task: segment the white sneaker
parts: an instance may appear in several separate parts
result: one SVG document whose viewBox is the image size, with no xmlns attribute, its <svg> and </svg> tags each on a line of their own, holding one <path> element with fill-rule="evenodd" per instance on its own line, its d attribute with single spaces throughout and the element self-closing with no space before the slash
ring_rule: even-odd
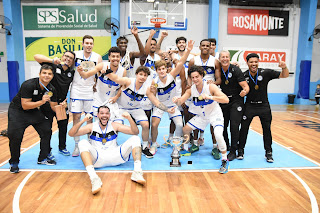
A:
<svg viewBox="0 0 320 213">
<path fill-rule="evenodd" d="M 74 150 L 72 154 L 72 157 L 78 157 L 80 153 L 78 146 L 76 145 Z"/>
<path fill-rule="evenodd" d="M 133 171 L 132 175 L 131 176 L 131 180 L 138 183 L 142 185 L 145 185 L 146 181 L 145 180 L 143 177 L 143 172 L 141 171 Z"/>
<path fill-rule="evenodd" d="M 101 190 L 102 184 L 102 182 L 100 178 L 99 177 L 95 177 L 97 178 L 93 178 L 91 181 L 92 187 L 92 194 L 96 194 L 97 193 Z"/>
<path fill-rule="evenodd" d="M 150 153 L 153 155 L 155 155 L 156 151 L 157 151 L 157 147 L 156 144 L 153 144 L 150 149 Z"/>
</svg>

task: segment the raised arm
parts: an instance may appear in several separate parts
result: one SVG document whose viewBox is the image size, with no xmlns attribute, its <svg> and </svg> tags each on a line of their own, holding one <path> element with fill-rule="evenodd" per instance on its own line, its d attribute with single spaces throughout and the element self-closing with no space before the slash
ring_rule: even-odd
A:
<svg viewBox="0 0 320 213">
<path fill-rule="evenodd" d="M 186 51 L 185 51 L 183 55 L 176 65 L 176 66 L 170 73 L 173 77 L 177 76 L 180 72 L 183 67 L 184 67 L 184 63 L 185 63 L 190 53 L 193 48 L 194 42 L 193 40 L 189 40 L 188 42 L 188 46 Z"/>
<path fill-rule="evenodd" d="M 91 114 L 87 114 L 81 121 L 76 124 L 69 130 L 68 135 L 72 137 L 84 135 L 90 133 L 92 130 L 93 123 L 87 124 L 86 126 L 82 127 L 81 126 L 83 123 L 88 121 L 92 119 L 92 115 Z"/>
<path fill-rule="evenodd" d="M 117 83 L 118 84 L 122 85 L 126 87 L 128 87 L 130 85 L 131 81 L 129 78 L 125 77 L 120 77 L 112 72 L 112 70 L 107 70 L 106 73 L 107 75 L 106 76 L 111 80 Z"/>
<path fill-rule="evenodd" d="M 168 36 L 168 32 L 166 31 L 162 31 L 161 34 L 159 41 L 157 42 L 156 51 L 157 54 L 161 54 L 162 53 L 161 48 L 162 43 L 164 39 Z"/>
<path fill-rule="evenodd" d="M 289 69 L 287 67 L 285 62 L 280 60 L 280 57 L 278 57 L 279 65 L 278 65 L 281 69 L 282 67 L 282 71 L 279 77 L 280 78 L 287 78 L 289 75 Z"/>
<path fill-rule="evenodd" d="M 218 102 L 219 103 L 229 103 L 229 98 L 221 91 L 219 87 L 214 84 L 209 84 L 209 89 L 211 94 L 202 94 L 202 97 L 206 100 L 213 100 Z"/>
<path fill-rule="evenodd" d="M 61 63 L 61 60 L 57 57 L 56 57 L 53 59 L 50 58 L 44 55 L 39 54 L 35 54 L 37 55 L 34 55 L 34 59 L 39 63 L 41 64 L 42 63 L 49 63 L 56 64 L 56 65 Z"/>
<path fill-rule="evenodd" d="M 138 58 L 144 55 L 145 55 L 145 50 L 143 45 L 140 39 L 138 34 L 138 30 L 136 26 L 134 26 L 131 28 L 131 32 L 134 36 L 137 42 L 139 50 L 139 52 L 130 52 L 130 60 L 135 60 L 133 59 Z"/>
<path fill-rule="evenodd" d="M 139 134 L 139 130 L 136 124 L 133 120 L 131 116 L 128 112 L 125 112 L 121 115 L 129 121 L 130 126 L 125 125 L 115 122 L 112 123 L 113 128 L 118 132 L 121 132 L 125 134 L 135 135 Z"/>
<path fill-rule="evenodd" d="M 145 54 L 148 55 L 150 54 L 151 45 L 151 41 L 156 32 L 156 31 L 152 29 L 151 31 L 150 29 L 150 33 L 145 47 Z"/>
</svg>

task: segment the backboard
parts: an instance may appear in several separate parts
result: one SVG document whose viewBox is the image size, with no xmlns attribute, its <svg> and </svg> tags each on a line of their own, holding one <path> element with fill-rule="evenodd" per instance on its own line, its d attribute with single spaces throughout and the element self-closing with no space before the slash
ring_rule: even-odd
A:
<svg viewBox="0 0 320 213">
<path fill-rule="evenodd" d="M 186 4 L 186 0 L 129 0 L 129 7 L 128 26 L 129 30 L 134 25 L 139 29 L 152 29 L 175 30 L 187 30 Z"/>
</svg>

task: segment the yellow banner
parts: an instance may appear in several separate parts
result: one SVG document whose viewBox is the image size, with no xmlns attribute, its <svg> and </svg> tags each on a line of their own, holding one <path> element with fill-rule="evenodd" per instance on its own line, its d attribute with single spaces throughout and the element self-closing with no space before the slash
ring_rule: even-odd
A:
<svg viewBox="0 0 320 213">
<path fill-rule="evenodd" d="M 34 61 L 34 54 L 41 54 L 52 58 L 57 57 L 61 57 L 65 51 L 75 51 L 82 50 L 82 37 L 36 37 L 38 38 L 30 37 L 25 38 L 26 48 L 26 61 Z M 111 46 L 111 36 L 100 36 L 98 37 L 94 37 L 94 46 L 93 51 L 101 55 L 105 61 L 107 58 L 107 53 Z"/>
</svg>

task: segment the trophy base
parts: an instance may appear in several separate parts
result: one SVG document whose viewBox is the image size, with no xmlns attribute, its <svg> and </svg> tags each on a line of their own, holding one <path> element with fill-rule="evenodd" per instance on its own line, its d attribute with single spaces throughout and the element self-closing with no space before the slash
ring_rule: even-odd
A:
<svg viewBox="0 0 320 213">
<path fill-rule="evenodd" d="M 181 167 L 181 164 L 179 160 L 174 160 L 173 158 L 171 163 L 170 161 L 170 167 Z"/>
</svg>

